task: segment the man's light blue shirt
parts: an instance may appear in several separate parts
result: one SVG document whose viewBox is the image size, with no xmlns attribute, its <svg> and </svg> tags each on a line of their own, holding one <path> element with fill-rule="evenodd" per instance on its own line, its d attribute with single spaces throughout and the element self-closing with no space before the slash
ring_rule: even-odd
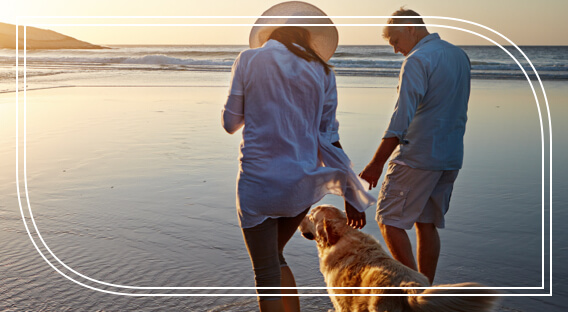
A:
<svg viewBox="0 0 568 312">
<path fill-rule="evenodd" d="M 399 77 L 398 92 L 398 98 L 392 118 L 383 138 L 397 137 L 400 143 L 391 156 L 391 160 L 415 168 L 427 170 L 457 170 L 462 168 L 464 149 L 463 139 L 466 127 L 468 103 L 470 91 L 470 60 L 463 50 L 441 39 L 438 34 L 434 33 L 423 38 L 411 51 L 403 63 Z"/>
</svg>

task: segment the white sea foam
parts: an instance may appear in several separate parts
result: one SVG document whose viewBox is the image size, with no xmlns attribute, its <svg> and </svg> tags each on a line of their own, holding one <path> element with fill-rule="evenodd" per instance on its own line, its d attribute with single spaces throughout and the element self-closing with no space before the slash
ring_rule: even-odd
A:
<svg viewBox="0 0 568 312">
<path fill-rule="evenodd" d="M 163 70 L 176 69 L 180 66 L 200 66 L 202 70 L 218 71 L 220 67 L 228 72 L 236 56 L 245 47 L 239 46 L 119 46 L 111 49 L 99 50 L 49 50 L 29 51 L 27 55 L 27 62 L 30 67 L 46 65 L 63 67 L 89 64 L 104 65 L 119 65 L 123 68 L 127 68 L 129 64 L 137 68 L 141 65 L 154 69 L 158 68 Z M 394 54 L 391 48 L 386 46 L 340 46 L 330 63 L 338 69 L 340 74 L 368 76 L 385 75 L 391 75 L 392 70 L 398 70 L 404 58 L 400 55 Z M 475 78 L 491 78 L 493 74 L 501 78 L 505 76 L 517 79 L 524 79 L 524 75 L 515 62 L 507 55 L 495 47 L 487 47 L 473 46 L 464 48 L 471 60 Z M 547 72 L 546 79 L 568 79 L 568 47 L 522 47 L 539 71 Z M 15 54 L 13 50 L 2 49 L 0 53 L 0 66 L 5 68 L 9 65 L 15 64 Z M 521 64 L 531 71 L 525 60 L 520 59 Z M 23 63 L 23 56 L 20 51 L 20 63 Z"/>
</svg>

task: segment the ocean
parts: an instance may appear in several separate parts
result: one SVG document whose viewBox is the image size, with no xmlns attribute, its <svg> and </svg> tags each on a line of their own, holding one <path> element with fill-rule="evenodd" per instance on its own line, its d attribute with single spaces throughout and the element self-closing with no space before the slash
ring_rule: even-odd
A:
<svg viewBox="0 0 568 312">
<path fill-rule="evenodd" d="M 26 104 L 24 112 L 24 89 L 23 54 L 20 50 L 18 88 L 16 84 L 15 50 L 0 50 L 0 247 L 0 311 L 255 311 L 256 299 L 250 289 L 202 289 L 208 287 L 253 287 L 252 271 L 238 225 L 234 206 L 239 134 L 227 135 L 220 126 L 220 110 L 227 96 L 232 62 L 245 46 L 149 46 L 119 45 L 100 50 L 46 50 L 26 51 Z M 568 272 L 561 264 L 568 259 L 566 244 L 568 213 L 566 209 L 568 181 L 567 105 L 568 46 L 520 47 L 535 67 L 546 89 L 547 102 L 529 65 L 513 47 L 506 47 L 528 72 L 536 94 L 516 62 L 497 46 L 464 46 L 473 66 L 472 91 L 465 142 L 466 156 L 455 187 L 446 229 L 440 231 L 443 247 L 435 283 L 479 282 L 505 293 L 498 311 L 566 311 Z M 341 142 L 357 172 L 369 161 L 387 124 L 396 98 L 397 75 L 404 58 L 387 46 L 340 46 L 331 61 L 337 75 Z M 300 287 L 324 287 L 314 243 L 296 235 L 285 252 Z M 333 310 L 324 290 L 305 289 L 301 298 L 303 311 L 313 312 Z M 374 208 L 368 209 L 366 231 L 384 243 L 374 219 Z M 321 202 L 342 206 L 341 198 L 329 195 Z M 551 257 L 553 274 L 550 281 Z M 550 284 L 554 295 L 549 297 Z"/>
<path fill-rule="evenodd" d="M 27 78 L 31 88 L 55 87 L 63 85 L 81 85 L 101 82 L 127 84 L 146 82 L 120 80 L 127 72 L 148 73 L 169 73 L 176 76 L 188 72 L 228 73 L 239 52 L 247 47 L 241 46 L 218 46 L 194 45 L 192 46 L 110 46 L 110 49 L 94 50 L 44 50 L 28 51 L 26 56 L 27 66 Z M 347 77 L 396 77 L 404 58 L 399 54 L 394 54 L 391 46 L 339 46 L 330 62 L 335 68 L 337 75 Z M 526 78 L 516 61 L 497 46 L 463 46 L 472 63 L 472 78 L 477 79 L 508 79 L 521 80 Z M 525 53 L 536 69 L 541 79 L 550 80 L 568 80 L 568 46 L 526 46 L 520 48 Z M 0 92 L 15 91 L 15 67 L 16 59 L 14 50 L 2 49 L 0 53 Z M 176 84 L 185 85 L 227 85 L 227 81 L 221 81 L 217 79 L 213 82 L 177 80 L 169 78 L 156 81 L 160 85 Z M 513 55 L 533 79 L 534 74 L 528 62 L 516 48 L 510 46 L 505 48 Z M 19 62 L 21 66 L 24 62 L 23 51 L 19 51 Z"/>
</svg>

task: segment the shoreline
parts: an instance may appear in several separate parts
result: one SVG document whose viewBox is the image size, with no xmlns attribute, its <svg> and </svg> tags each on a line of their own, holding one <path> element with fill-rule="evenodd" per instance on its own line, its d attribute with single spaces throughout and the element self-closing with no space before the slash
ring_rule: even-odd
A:
<svg viewBox="0 0 568 312">
<path fill-rule="evenodd" d="M 105 84 L 75 84 L 29 87 L 25 90 L 21 87 L 19 91 L 13 90 L 0 90 L 0 94 L 15 94 L 16 92 L 33 91 L 37 91 L 53 89 L 78 88 L 228 88 L 228 85 L 212 85 L 207 82 L 202 85 L 185 85 L 173 84 L 167 85 L 145 84 L 117 84 L 113 85 Z M 380 76 L 373 76 L 369 77 L 363 76 L 343 76 L 337 75 L 338 84 L 338 88 L 367 89 L 386 89 L 395 88 L 398 81 L 398 77 Z M 527 79 L 508 79 L 488 78 L 486 79 L 472 79 L 472 88 L 484 87 L 496 84 L 506 84 L 511 85 L 517 83 L 526 83 Z M 560 79 L 554 79 L 550 80 L 542 79 L 540 81 L 545 87 L 564 87 L 568 80 Z M 360 85 L 360 80 L 374 80 L 382 81 L 378 83 L 367 83 L 364 85 Z M 540 87 L 538 79 L 531 79 L 530 82 L 537 87 Z M 23 79 L 20 79 L 21 83 L 23 83 Z M 15 79 L 12 84 L 16 83 Z"/>
</svg>

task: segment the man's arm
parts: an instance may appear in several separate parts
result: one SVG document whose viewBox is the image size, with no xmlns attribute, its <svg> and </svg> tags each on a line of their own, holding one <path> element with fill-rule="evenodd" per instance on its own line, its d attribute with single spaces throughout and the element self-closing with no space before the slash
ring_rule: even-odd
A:
<svg viewBox="0 0 568 312">
<path fill-rule="evenodd" d="M 382 173 L 384 165 L 391 155 L 394 150 L 399 144 L 399 139 L 396 137 L 392 137 L 390 138 L 383 138 L 374 156 L 367 166 L 363 170 L 359 175 L 363 180 L 367 181 L 370 185 L 369 190 L 377 186 L 378 181 Z"/>
<path fill-rule="evenodd" d="M 399 79 L 398 92 L 398 97 L 394 112 L 386 132 L 390 136 L 387 138 L 383 138 L 373 158 L 359 175 L 363 179 L 367 181 L 370 185 L 369 190 L 377 186 L 378 181 L 381 175 L 385 164 L 401 140 L 403 140 L 407 131 L 426 92 L 428 80 L 425 67 L 422 61 L 417 57 L 407 57 L 403 63 Z"/>
</svg>

